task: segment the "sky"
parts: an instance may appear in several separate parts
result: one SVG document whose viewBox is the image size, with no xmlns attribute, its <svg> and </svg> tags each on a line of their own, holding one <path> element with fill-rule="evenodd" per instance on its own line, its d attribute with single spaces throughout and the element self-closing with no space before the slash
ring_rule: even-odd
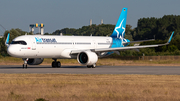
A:
<svg viewBox="0 0 180 101">
<path fill-rule="evenodd" d="M 38 23 L 42 23 L 45 25 L 44 30 L 44 32 L 52 33 L 57 30 L 60 29 L 58 30 L 65 28 L 75 28 L 77 29 L 82 27 L 83 26 L 88 26 L 90 22 L 90 19 L 92 19 L 92 23 L 97 25 L 100 24 L 101 19 L 103 19 L 104 24 L 111 24 L 115 25 L 118 19 L 120 14 L 123 7 L 127 7 L 128 8 L 127 19 L 127 24 L 131 24 L 132 28 L 138 27 L 137 26 L 138 19 L 142 18 L 153 17 L 160 18 L 164 16 L 165 15 L 180 15 L 180 0 L 1 0 L 0 3 L 0 35 L 4 35 L 3 34 L 5 30 L 1 27 L 2 25 L 5 29 L 9 30 L 13 28 L 18 28 L 24 31 L 30 32 L 29 31 L 29 25 L 32 24 Z M 39 28 L 35 28 L 35 33 L 39 32 Z"/>
</svg>

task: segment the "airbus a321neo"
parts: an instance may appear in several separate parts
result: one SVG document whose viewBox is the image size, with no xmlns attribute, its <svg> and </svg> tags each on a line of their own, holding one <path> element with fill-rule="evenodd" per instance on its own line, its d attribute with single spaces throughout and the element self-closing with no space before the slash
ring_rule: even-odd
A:
<svg viewBox="0 0 180 101">
<path fill-rule="evenodd" d="M 11 34 L 8 34 L 5 44 L 6 44 L 8 48 L 7 49 L 8 54 L 14 57 L 21 58 L 24 60 L 23 68 L 26 67 L 27 69 L 27 64 L 30 65 L 37 65 L 42 63 L 45 57 L 46 58 L 51 58 L 55 61 L 52 62 L 52 67 L 61 67 L 61 63 L 56 59 L 73 59 L 77 58 L 77 60 L 80 64 L 85 65 L 90 68 L 90 67 L 95 68 L 96 66 L 96 62 L 98 61 L 98 57 L 103 57 L 122 50 L 141 49 L 139 48 L 156 47 L 161 46 L 169 44 L 172 38 L 174 31 L 171 35 L 167 43 L 154 45 L 132 46 L 127 46 L 131 43 L 130 40 L 124 38 L 125 34 L 126 23 L 127 15 L 128 8 L 123 8 L 122 10 L 119 18 L 112 34 L 110 37 L 104 36 L 72 36 L 42 35 L 25 35 L 17 37 L 9 44 L 9 35 Z"/>
</svg>

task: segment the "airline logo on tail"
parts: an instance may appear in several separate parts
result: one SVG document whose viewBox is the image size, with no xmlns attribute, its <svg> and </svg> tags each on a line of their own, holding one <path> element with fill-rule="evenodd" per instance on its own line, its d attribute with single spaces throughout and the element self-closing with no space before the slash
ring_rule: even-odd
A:
<svg viewBox="0 0 180 101">
<path fill-rule="evenodd" d="M 125 36 L 123 36 L 125 32 L 125 26 L 124 28 L 122 24 L 124 20 L 125 19 L 123 19 L 118 27 L 115 27 L 115 30 L 117 34 L 117 38 L 123 38 Z M 120 35 L 119 32 L 122 32 Z M 121 37 L 121 35 L 122 35 L 122 36 Z"/>
<path fill-rule="evenodd" d="M 114 30 L 111 36 L 111 37 L 116 38 L 122 38 L 120 39 L 124 38 L 125 34 L 126 22 L 127 15 L 127 11 L 128 9 L 127 8 L 123 8 L 120 15 Z"/>
</svg>

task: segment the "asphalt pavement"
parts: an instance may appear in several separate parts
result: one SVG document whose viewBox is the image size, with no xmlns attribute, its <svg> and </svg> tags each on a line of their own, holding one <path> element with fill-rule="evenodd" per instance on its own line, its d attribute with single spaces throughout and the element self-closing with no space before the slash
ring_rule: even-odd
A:
<svg viewBox="0 0 180 101">
<path fill-rule="evenodd" d="M 21 65 L 1 65 L 0 68 L 0 73 L 45 73 L 43 74 L 50 73 L 67 74 L 139 74 L 162 75 L 180 75 L 180 67 L 178 66 L 98 66 L 95 68 L 88 68 L 85 66 L 63 66 L 60 68 L 51 68 L 53 67 L 46 65 L 30 66 L 29 65 L 27 69 L 23 69 Z"/>
</svg>

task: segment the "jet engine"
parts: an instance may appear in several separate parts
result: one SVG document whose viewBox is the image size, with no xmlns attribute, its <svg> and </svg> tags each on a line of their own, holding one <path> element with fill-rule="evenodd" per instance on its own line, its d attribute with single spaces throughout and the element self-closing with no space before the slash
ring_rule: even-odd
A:
<svg viewBox="0 0 180 101">
<path fill-rule="evenodd" d="M 80 64 L 87 65 L 93 65 L 97 62 L 98 58 L 97 54 L 93 52 L 89 51 L 86 51 L 79 53 L 77 57 L 77 59 Z"/>
<path fill-rule="evenodd" d="M 28 65 L 38 65 L 42 63 L 44 59 L 45 58 L 29 58 L 27 62 Z M 23 58 L 23 60 L 24 60 L 24 59 Z"/>
</svg>

